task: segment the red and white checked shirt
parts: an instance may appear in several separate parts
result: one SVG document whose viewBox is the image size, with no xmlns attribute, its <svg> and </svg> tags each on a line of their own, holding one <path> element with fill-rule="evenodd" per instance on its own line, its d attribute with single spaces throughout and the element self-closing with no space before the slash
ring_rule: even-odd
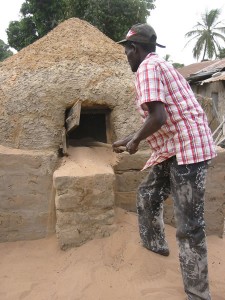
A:
<svg viewBox="0 0 225 300">
<path fill-rule="evenodd" d="M 209 129 L 207 118 L 202 108 L 196 99 L 187 81 L 174 69 L 172 65 L 161 58 L 155 53 L 150 53 L 140 65 L 137 71 L 135 84 L 137 93 L 136 102 L 138 109 L 144 121 L 149 112 L 143 110 L 141 106 L 143 103 L 157 101 L 164 102 L 167 115 L 167 121 L 159 130 L 147 138 L 147 140 L 153 152 L 143 169 L 159 163 L 175 155 L 179 165 L 186 164 L 190 164 L 208 160 L 216 156 L 215 147 L 210 128 Z"/>
</svg>

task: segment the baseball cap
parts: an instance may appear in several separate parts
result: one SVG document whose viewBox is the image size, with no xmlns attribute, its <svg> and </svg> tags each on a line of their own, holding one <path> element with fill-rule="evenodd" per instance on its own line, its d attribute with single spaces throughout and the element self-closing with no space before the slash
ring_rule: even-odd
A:
<svg viewBox="0 0 225 300">
<path fill-rule="evenodd" d="M 116 43 L 120 44 L 124 44 L 127 42 L 134 42 L 148 44 L 154 44 L 159 47 L 162 48 L 166 48 L 163 45 L 156 43 L 157 36 L 155 31 L 153 28 L 153 27 L 146 23 L 142 24 L 137 24 L 133 25 L 126 35 L 125 39 L 122 40 Z M 153 38 L 154 36 L 155 38 L 155 39 Z"/>
</svg>

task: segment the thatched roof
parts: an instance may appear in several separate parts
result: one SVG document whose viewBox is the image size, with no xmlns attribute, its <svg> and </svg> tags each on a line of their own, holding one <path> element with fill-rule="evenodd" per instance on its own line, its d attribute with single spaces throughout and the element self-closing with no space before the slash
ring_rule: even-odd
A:
<svg viewBox="0 0 225 300">
<path fill-rule="evenodd" d="M 57 149 L 61 141 L 61 134 L 65 119 L 65 110 L 78 100 L 82 101 L 82 105 L 104 105 L 112 109 L 111 119 L 113 126 L 112 130 L 115 137 L 121 137 L 135 127 L 139 119 L 133 104 L 133 75 L 127 62 L 123 47 L 113 41 L 93 26 L 86 22 L 76 18 L 72 18 L 62 23 L 44 37 L 20 51 L 0 64 L 0 144 L 8 147 L 28 149 Z M 129 123 L 125 122 L 129 117 Z"/>
<path fill-rule="evenodd" d="M 23 71 L 34 70 L 51 66 L 63 60 L 67 60 L 69 61 L 78 59 L 84 62 L 90 61 L 97 63 L 104 63 L 113 59 L 125 61 L 125 57 L 121 50 L 121 46 L 117 44 L 97 29 L 97 28 L 86 22 L 76 18 L 71 18 L 60 24 L 45 36 L 4 61 L 0 65 L 0 70 L 4 69 Z"/>
</svg>

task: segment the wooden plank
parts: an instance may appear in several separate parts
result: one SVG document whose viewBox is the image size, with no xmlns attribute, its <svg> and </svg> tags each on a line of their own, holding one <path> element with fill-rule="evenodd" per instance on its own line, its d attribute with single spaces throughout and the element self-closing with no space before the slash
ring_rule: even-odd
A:
<svg viewBox="0 0 225 300">
<path fill-rule="evenodd" d="M 61 139 L 62 137 L 61 143 L 59 148 L 59 152 L 58 153 L 60 157 L 65 156 L 67 156 L 68 155 L 67 148 L 66 134 L 66 130 L 64 126 L 62 129 Z"/>
<path fill-rule="evenodd" d="M 222 128 L 223 132 L 224 138 L 225 136 L 225 116 L 223 116 L 223 130 Z"/>
<path fill-rule="evenodd" d="M 68 116 L 66 120 L 66 128 L 67 132 L 68 132 L 74 129 L 78 126 L 79 126 L 80 119 L 81 105 L 81 101 L 77 101 L 74 105 L 70 110 Z"/>
<path fill-rule="evenodd" d="M 110 119 L 110 114 L 108 113 L 107 112 L 105 116 L 106 124 L 106 135 L 107 143 L 112 143 L 112 131 Z"/>
<path fill-rule="evenodd" d="M 65 128 L 63 128 L 62 135 L 62 151 L 64 155 L 65 155 L 69 154 L 67 152 L 67 147 L 66 136 L 66 132 Z"/>
<path fill-rule="evenodd" d="M 213 133 L 213 135 L 214 141 L 216 145 L 220 145 L 221 143 L 225 141 L 225 116 L 223 116 L 223 120 L 217 128 Z"/>
</svg>

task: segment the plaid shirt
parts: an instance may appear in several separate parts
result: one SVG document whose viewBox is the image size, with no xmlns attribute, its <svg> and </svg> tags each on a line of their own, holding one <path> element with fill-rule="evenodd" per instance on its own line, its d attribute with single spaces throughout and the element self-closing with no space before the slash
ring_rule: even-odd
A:
<svg viewBox="0 0 225 300">
<path fill-rule="evenodd" d="M 167 116 L 167 121 L 159 130 L 147 138 L 147 140 L 153 152 L 143 169 L 159 163 L 175 155 L 179 165 L 186 164 L 190 164 L 208 160 L 216 156 L 215 148 L 210 130 L 205 113 L 196 99 L 187 81 L 174 69 L 172 65 L 162 59 L 155 53 L 150 53 L 140 65 L 136 74 L 136 83 L 135 81 L 137 95 L 136 102 L 138 109 L 144 121 L 149 112 L 143 110 L 141 106 L 145 102 L 159 101 L 164 103 Z"/>
</svg>

